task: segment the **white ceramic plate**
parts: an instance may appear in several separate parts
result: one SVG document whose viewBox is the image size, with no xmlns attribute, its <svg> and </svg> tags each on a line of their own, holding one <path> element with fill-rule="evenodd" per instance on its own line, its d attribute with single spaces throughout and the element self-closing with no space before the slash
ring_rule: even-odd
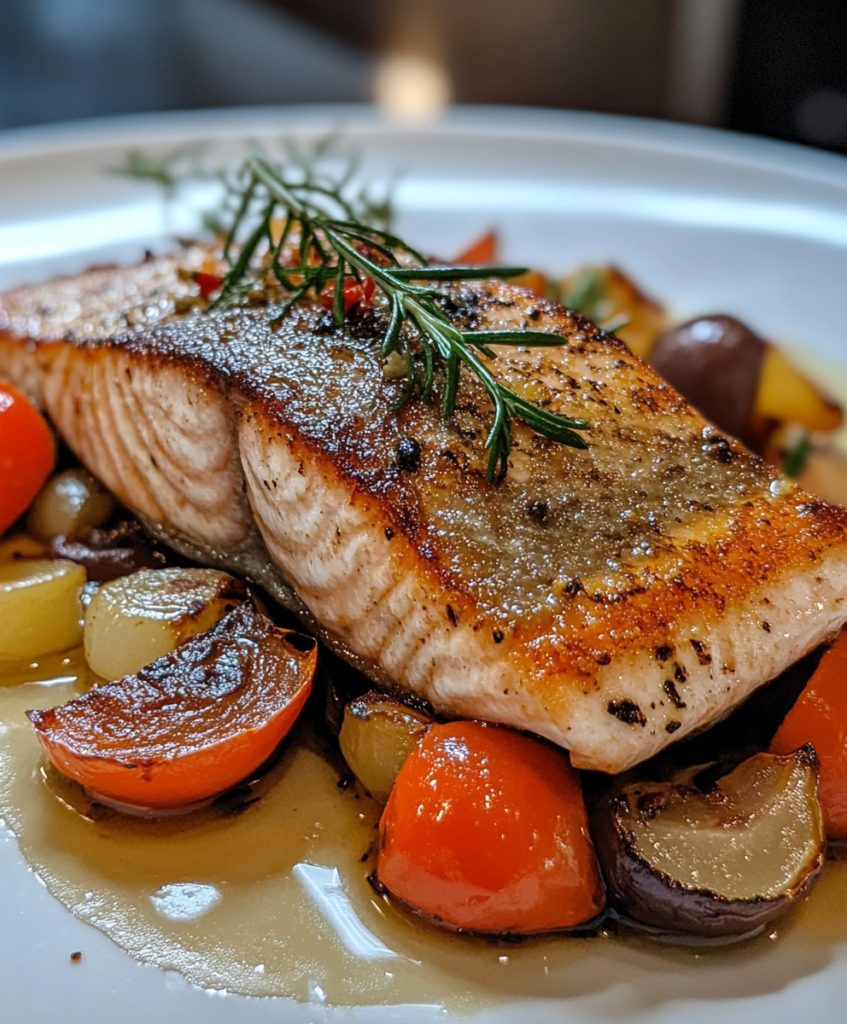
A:
<svg viewBox="0 0 847 1024">
<path fill-rule="evenodd" d="M 847 372 L 844 295 L 847 278 L 847 161 L 824 153 L 705 130 L 591 115 L 511 110 L 457 111 L 436 128 L 398 129 L 357 108 L 304 108 L 124 119 L 100 124 L 25 131 L 0 136 L 0 287 L 83 268 L 95 261 L 136 258 L 146 246 L 161 245 L 172 227 L 154 186 L 104 174 L 133 147 L 164 154 L 185 143 L 209 139 L 214 153 L 231 157 L 247 140 L 316 139 L 339 127 L 377 178 L 400 172 L 395 191 L 400 231 L 422 248 L 449 256 L 493 224 L 500 230 L 506 259 L 558 271 L 589 261 L 614 260 L 681 316 L 717 311 L 735 314 L 817 363 Z M 98 932 L 72 918 L 29 873 L 11 836 L 0 836 L 0 1015 L 3 1020 L 73 1024 L 180 1022 L 188 1024 L 342 1021 L 434 1022 L 447 1017 L 438 1007 L 330 1008 L 201 992 L 174 975 L 137 964 Z M 681 961 L 661 950 L 623 949 L 592 955 L 590 969 L 559 979 L 557 990 L 570 998 L 544 999 L 484 1011 L 478 1021 L 499 1024 L 528 1015 L 536 1022 L 670 1021 L 779 1024 L 804 1019 L 841 1020 L 847 999 L 847 923 L 836 939 L 768 949 L 753 956 Z M 68 952 L 84 948 L 83 963 L 71 965 Z"/>
</svg>

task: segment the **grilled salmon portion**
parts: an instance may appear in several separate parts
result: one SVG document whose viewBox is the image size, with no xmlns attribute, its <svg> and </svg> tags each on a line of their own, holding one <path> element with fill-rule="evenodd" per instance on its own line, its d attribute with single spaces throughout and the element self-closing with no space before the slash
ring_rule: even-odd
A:
<svg viewBox="0 0 847 1024">
<path fill-rule="evenodd" d="M 320 306 L 299 305 L 279 322 L 264 308 L 178 318 L 162 298 L 163 323 L 114 332 L 117 311 L 101 309 L 101 294 L 128 295 L 143 310 L 148 266 L 108 272 L 92 293 L 90 275 L 52 289 L 20 289 L 0 299 L 0 371 L 35 393 L 81 461 L 154 530 L 194 557 L 254 576 L 303 617 L 331 646 L 377 681 L 419 693 L 445 715 L 479 717 L 537 733 L 568 749 L 576 766 L 618 773 L 713 720 L 830 635 L 847 620 L 847 513 L 784 483 L 762 461 L 702 419 L 684 399 L 614 338 L 553 303 L 501 283 L 457 286 L 445 293 L 444 306 L 464 330 L 530 327 L 563 335 L 559 349 L 500 349 L 490 369 L 513 390 L 553 411 L 590 421 L 589 448 L 580 452 L 546 440 L 516 421 L 507 478 L 499 489 L 487 483 L 484 442 L 493 411 L 476 378 L 463 374 L 454 421 L 441 422 L 438 395 L 392 413 L 403 384 L 386 376 L 378 353 L 387 318 L 380 308 L 352 312 L 341 329 Z M 153 275 L 161 297 L 178 284 L 176 258 Z"/>
</svg>

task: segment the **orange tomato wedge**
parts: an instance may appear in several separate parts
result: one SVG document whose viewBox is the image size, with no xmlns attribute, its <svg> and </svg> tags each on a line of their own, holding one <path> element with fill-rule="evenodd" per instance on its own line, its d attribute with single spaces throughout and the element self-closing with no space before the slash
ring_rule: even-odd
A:
<svg viewBox="0 0 847 1024">
<path fill-rule="evenodd" d="M 0 536 L 4 533 L 26 510 L 45 482 L 55 463 L 56 452 L 52 434 L 44 418 L 21 392 L 8 383 L 0 382 Z"/>
<path fill-rule="evenodd" d="M 477 722 L 461 722 L 432 726 L 404 763 L 382 816 L 376 876 L 378 885 L 417 911 L 452 928 L 483 932 L 522 934 L 575 927 L 597 916 L 604 904 L 604 890 L 591 841 L 579 779 L 564 751 L 510 730 Z"/>
<path fill-rule="evenodd" d="M 497 260 L 499 247 L 499 241 L 496 232 L 491 230 L 477 240 L 457 257 L 454 262 L 459 265 L 482 266 L 494 264 Z"/>
<path fill-rule="evenodd" d="M 510 278 L 508 283 L 518 286 L 526 288 L 533 292 L 538 298 L 546 298 L 548 291 L 548 283 L 545 275 L 537 271 L 530 270 L 519 276 Z"/>
<path fill-rule="evenodd" d="M 310 692 L 317 657 L 315 641 L 275 627 L 269 620 L 245 604 L 229 614 L 208 631 L 197 635 L 136 674 L 92 690 L 60 707 L 27 713 L 42 747 L 55 767 L 94 793 L 132 807 L 160 809 L 192 805 L 225 790 L 243 780 L 268 759 L 295 722 Z"/>
<path fill-rule="evenodd" d="M 779 754 L 790 753 L 809 742 L 813 744 L 819 760 L 819 784 L 818 793 L 822 808 L 826 835 L 832 840 L 847 840 L 847 631 L 843 631 L 825 654 L 805 688 L 777 732 L 771 744 L 771 751 Z"/>
</svg>

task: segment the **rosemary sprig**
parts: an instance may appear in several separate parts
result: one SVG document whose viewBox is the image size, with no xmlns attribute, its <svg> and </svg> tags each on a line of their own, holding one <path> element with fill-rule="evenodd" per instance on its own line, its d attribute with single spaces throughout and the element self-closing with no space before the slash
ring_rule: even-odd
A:
<svg viewBox="0 0 847 1024">
<path fill-rule="evenodd" d="M 345 311 L 345 286 L 370 279 L 386 300 L 390 313 L 381 351 L 384 361 L 396 353 L 405 364 L 405 385 L 394 408 L 397 412 L 416 397 L 431 398 L 437 366 L 444 368 L 441 413 L 446 422 L 454 415 L 462 367 L 477 375 L 494 406 L 493 422 L 484 446 L 489 450 L 488 481 L 498 484 L 505 479 L 512 442 L 510 421 L 517 416 L 540 435 L 573 448 L 587 448 L 588 442 L 576 432 L 590 429 L 590 423 L 550 412 L 510 390 L 493 376 L 485 359 L 495 359 L 494 345 L 555 347 L 567 343 L 561 335 L 529 330 L 461 331 L 444 312 L 439 302 L 445 295 L 437 286 L 441 282 L 515 276 L 525 273 L 525 268 L 505 267 L 476 268 L 433 266 L 416 250 L 372 220 L 363 220 L 340 186 L 317 179 L 308 168 L 294 181 L 260 155 L 247 159 L 242 176 L 241 194 L 223 249 L 229 268 L 215 303 L 218 308 L 239 304 L 252 289 L 276 284 L 286 295 L 277 312 L 278 319 L 308 293 L 318 296 L 330 289 L 335 320 L 341 326 Z M 296 263 L 280 264 L 283 247 L 299 231 Z M 423 364 L 422 382 L 411 343 L 416 336 Z"/>
<path fill-rule="evenodd" d="M 109 168 L 109 173 L 157 183 L 168 193 L 173 193 L 180 183 L 189 178 L 195 179 L 207 176 L 200 169 L 199 159 L 202 151 L 202 144 L 181 147 L 161 157 L 155 157 L 140 150 L 129 150 L 122 165 Z"/>
</svg>

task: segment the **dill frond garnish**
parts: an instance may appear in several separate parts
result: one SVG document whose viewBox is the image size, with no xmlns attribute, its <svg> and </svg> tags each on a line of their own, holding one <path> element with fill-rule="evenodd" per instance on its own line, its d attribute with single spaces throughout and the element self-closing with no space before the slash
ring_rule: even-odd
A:
<svg viewBox="0 0 847 1024">
<path fill-rule="evenodd" d="M 588 442 L 576 432 L 590 429 L 590 423 L 548 411 L 512 391 L 494 377 L 487 361 L 497 358 L 492 346 L 559 347 L 568 341 L 562 335 L 530 330 L 461 331 L 443 310 L 444 293 L 438 286 L 445 282 L 511 277 L 526 273 L 525 268 L 436 266 L 385 227 L 361 199 L 355 204 L 345 197 L 345 181 L 330 183 L 303 170 L 294 178 L 261 156 L 252 156 L 244 164 L 239 200 L 224 241 L 224 258 L 229 266 L 214 304 L 218 308 L 241 305 L 256 288 L 276 286 L 285 296 L 274 315 L 280 317 L 309 294 L 317 298 L 331 288 L 334 317 L 340 326 L 345 318 L 345 287 L 370 281 L 386 302 L 389 315 L 380 355 L 393 366 L 391 376 L 406 380 L 394 410 L 399 411 L 412 400 L 432 398 L 436 367 L 444 371 L 441 413 L 446 422 L 453 416 L 462 369 L 472 372 L 483 385 L 494 407 L 493 421 L 484 445 L 489 453 L 487 476 L 492 484 L 505 480 L 512 441 L 511 422 L 517 416 L 541 436 L 574 448 L 588 448 Z"/>
</svg>

